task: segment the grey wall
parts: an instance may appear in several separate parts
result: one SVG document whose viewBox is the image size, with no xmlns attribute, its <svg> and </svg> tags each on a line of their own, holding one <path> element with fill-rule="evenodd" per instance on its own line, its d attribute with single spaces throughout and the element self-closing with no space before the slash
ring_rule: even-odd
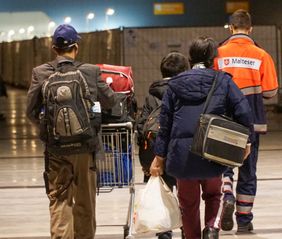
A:
<svg viewBox="0 0 282 239">
<path fill-rule="evenodd" d="M 160 66 L 160 62 L 165 55 L 172 51 L 178 51 L 187 56 L 190 43 L 195 38 L 202 35 L 207 35 L 213 37 L 218 43 L 229 36 L 229 31 L 221 27 L 181 27 L 177 28 L 136 28 L 126 29 L 124 32 L 124 53 L 125 65 L 130 65 L 133 67 L 133 71 L 135 84 L 135 91 L 138 101 L 141 106 L 148 91 L 149 85 L 154 81 L 161 79 Z M 277 28 L 274 26 L 254 26 L 253 32 L 252 36 L 260 46 L 264 48 L 272 57 L 279 73 L 280 71 L 281 53 L 278 47 L 278 37 Z M 276 104 L 278 101 L 278 97 L 267 101 L 268 104 Z M 282 85 L 281 78 L 280 76 L 280 85 Z"/>
<path fill-rule="evenodd" d="M 226 38 L 229 34 L 228 30 L 220 26 L 216 27 L 190 27 L 134 28 L 126 28 L 122 31 L 118 30 L 103 31 L 81 34 L 82 38 L 79 50 L 78 60 L 95 64 L 101 63 L 132 66 L 135 85 L 135 93 L 140 107 L 142 105 L 145 97 L 148 93 L 148 88 L 153 81 L 161 79 L 160 69 L 159 68 L 161 59 L 167 54 L 172 51 L 179 51 L 188 56 L 189 46 L 192 40 L 201 35 L 209 35 L 219 42 Z M 52 60 L 51 42 L 51 38 L 36 38 L 32 40 L 13 42 L 0 43 L 0 69 L 5 81 L 13 85 L 28 88 L 31 78 L 31 73 L 32 67 L 43 63 Z M 254 26 L 253 37 L 265 50 L 271 54 L 279 74 L 280 86 L 282 86 L 281 77 L 281 47 L 279 43 L 281 38 L 281 34 L 276 26 Z M 268 101 L 268 103 L 275 103 L 279 100 L 276 98 L 272 101 Z"/>
<path fill-rule="evenodd" d="M 28 88 L 30 84 L 32 68 L 39 65 L 50 61 L 54 59 L 55 55 L 52 49 L 51 38 L 35 38 L 31 40 L 8 42 L 4 42 L 0 44 L 0 71 L 6 83 L 19 87 Z M 121 48 L 121 36 L 122 32 L 118 30 L 112 30 L 108 31 L 104 31 L 81 34 L 82 39 L 80 40 L 78 59 L 80 61 L 94 64 L 101 63 L 105 63 L 117 65 L 121 65 Z"/>
</svg>

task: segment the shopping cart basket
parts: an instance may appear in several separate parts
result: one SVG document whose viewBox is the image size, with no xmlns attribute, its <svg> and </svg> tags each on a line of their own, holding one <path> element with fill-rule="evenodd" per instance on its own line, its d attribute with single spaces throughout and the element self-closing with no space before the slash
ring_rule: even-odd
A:
<svg viewBox="0 0 282 239">
<path fill-rule="evenodd" d="M 134 184 L 134 144 L 133 125 L 131 122 L 121 123 L 102 124 L 102 139 L 105 153 L 105 157 L 98 158 L 96 162 L 97 166 L 97 176 L 99 192 L 110 192 L 116 187 L 129 187 L 130 197 L 126 223 L 124 227 L 124 239 L 133 239 L 132 231 L 133 219 L 133 212 L 135 191 Z"/>
</svg>

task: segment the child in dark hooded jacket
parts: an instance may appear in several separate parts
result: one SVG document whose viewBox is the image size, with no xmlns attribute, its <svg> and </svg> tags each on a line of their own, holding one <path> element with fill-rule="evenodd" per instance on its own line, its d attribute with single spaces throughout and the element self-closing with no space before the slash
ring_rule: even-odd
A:
<svg viewBox="0 0 282 239">
<path fill-rule="evenodd" d="M 150 175 L 149 169 L 155 155 L 153 149 L 154 147 L 154 140 L 149 141 L 144 138 L 143 132 L 143 128 L 146 121 L 151 112 L 155 109 L 161 105 L 162 98 L 168 87 L 168 84 L 171 78 L 188 69 L 188 59 L 182 54 L 178 52 L 171 52 L 161 60 L 160 68 L 162 75 L 163 79 L 154 82 L 150 85 L 149 90 L 149 95 L 145 98 L 145 102 L 139 119 L 137 125 L 138 138 L 139 152 L 139 157 L 140 161 L 144 174 L 144 182 L 148 182 Z M 164 180 L 171 190 L 177 184 L 175 178 L 167 175 L 165 171 L 162 176 Z M 158 233 L 158 239 L 171 239 L 173 234 L 169 231 L 170 232 Z"/>
<path fill-rule="evenodd" d="M 207 96 L 217 72 L 212 69 L 214 59 L 217 55 L 217 45 L 213 39 L 206 37 L 201 37 L 193 41 L 189 51 L 190 57 L 190 62 L 192 69 L 182 73 L 174 77 L 169 81 L 167 90 L 163 97 L 161 113 L 160 114 L 160 129 L 156 139 L 155 148 L 154 147 L 156 156 L 151 166 L 150 171 L 151 175 L 157 176 L 161 174 L 164 168 L 167 173 L 177 179 L 178 196 L 182 213 L 183 227 L 186 238 L 201 239 L 200 204 L 201 189 L 202 191 L 202 198 L 205 202 L 205 218 L 203 234 L 203 239 L 218 239 L 220 226 L 220 213 L 221 198 L 222 174 L 227 168 L 221 165 L 202 158 L 190 152 L 190 148 L 200 114 L 202 111 Z M 233 81 L 229 73 L 219 72 L 214 93 L 207 113 L 218 114 L 225 114 L 232 117 L 235 121 L 249 127 L 252 132 L 252 125 L 251 110 L 247 100 Z M 246 149 L 246 156 L 249 152 L 249 146 Z"/>
</svg>

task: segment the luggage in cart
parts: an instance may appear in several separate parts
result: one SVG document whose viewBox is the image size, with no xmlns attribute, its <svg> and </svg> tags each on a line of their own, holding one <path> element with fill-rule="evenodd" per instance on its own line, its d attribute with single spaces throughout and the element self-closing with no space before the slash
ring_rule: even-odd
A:
<svg viewBox="0 0 282 239">
<path fill-rule="evenodd" d="M 102 139 L 105 153 L 105 157 L 102 158 L 98 158 L 96 162 L 97 166 L 97 176 L 99 192 L 111 192 L 115 188 L 129 187 L 130 198 L 128 210 L 126 223 L 124 227 L 124 239 L 133 239 L 132 231 L 133 219 L 133 212 L 135 191 L 134 184 L 134 143 L 133 126 L 132 122 L 128 122 L 124 123 L 120 123 L 102 124 Z"/>
<path fill-rule="evenodd" d="M 137 111 L 137 104 L 134 93 L 134 85 L 132 68 L 129 66 L 123 66 L 104 64 L 96 64 L 100 67 L 101 73 L 101 79 L 108 84 L 111 89 L 116 93 L 116 104 L 110 109 L 102 111 L 102 121 L 104 124 L 113 123 L 118 123 L 125 122 L 134 121 Z"/>
<path fill-rule="evenodd" d="M 97 66 L 99 66 L 101 70 L 101 76 L 102 80 L 106 82 L 115 92 L 123 93 L 129 95 L 133 93 L 134 91 L 134 86 L 132 68 L 129 66 L 121 66 L 105 64 L 97 64 Z"/>
</svg>

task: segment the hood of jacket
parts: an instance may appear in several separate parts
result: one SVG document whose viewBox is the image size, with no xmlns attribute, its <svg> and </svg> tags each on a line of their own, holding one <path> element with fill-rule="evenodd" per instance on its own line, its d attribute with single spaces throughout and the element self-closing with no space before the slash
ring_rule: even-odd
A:
<svg viewBox="0 0 282 239">
<path fill-rule="evenodd" d="M 203 101 L 207 96 L 214 80 L 216 75 L 216 71 L 212 69 L 206 68 L 202 69 L 192 69 L 182 73 L 171 79 L 168 83 L 168 84 L 171 89 L 176 95 L 179 98 L 186 101 L 192 102 L 196 102 Z"/>
<path fill-rule="evenodd" d="M 168 87 L 168 83 L 170 79 L 171 78 L 166 78 L 161 80 L 155 81 L 150 85 L 149 89 L 149 93 L 154 96 L 158 98 L 160 100 L 162 100 L 164 94 Z"/>
</svg>

